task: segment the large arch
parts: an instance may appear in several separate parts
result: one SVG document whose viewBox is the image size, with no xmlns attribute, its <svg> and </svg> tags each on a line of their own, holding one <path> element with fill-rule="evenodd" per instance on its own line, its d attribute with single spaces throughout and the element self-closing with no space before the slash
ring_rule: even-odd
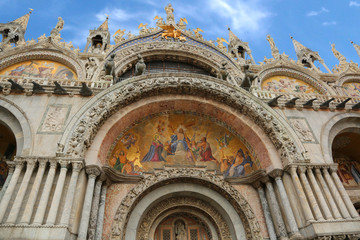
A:
<svg viewBox="0 0 360 240">
<path fill-rule="evenodd" d="M 215 175 L 203 169 L 175 168 L 169 168 L 150 175 L 137 184 L 125 197 L 117 209 L 112 226 L 112 230 L 111 239 L 136 239 L 136 232 L 143 228 L 150 229 L 146 226 L 139 225 L 143 219 L 153 206 L 162 201 L 172 197 L 190 197 L 206 202 L 215 209 L 214 212 L 219 213 L 224 220 L 224 224 L 229 226 L 230 231 L 227 239 L 262 239 L 259 224 L 252 209 L 244 197 L 219 175 Z M 198 202 L 192 205 L 197 207 Z M 182 205 L 180 201 L 178 205 Z"/>
<path fill-rule="evenodd" d="M 353 129 L 360 129 L 360 116 L 356 113 L 340 113 L 331 118 L 325 125 L 322 130 L 320 138 L 322 152 L 326 163 L 333 163 L 332 152 L 332 144 L 335 137 L 340 133 L 347 130 L 353 131 Z"/>
<path fill-rule="evenodd" d="M 154 74 L 152 75 L 144 75 L 116 84 L 102 92 L 85 104 L 69 122 L 59 143 L 64 145 L 64 150 L 67 155 L 76 157 L 80 157 L 84 156 L 86 149 L 90 147 L 95 136 L 100 128 L 110 116 L 120 109 L 149 96 L 159 96 L 170 94 L 202 97 L 204 101 L 211 100 L 230 106 L 239 113 L 248 117 L 251 121 L 262 129 L 280 154 L 283 166 L 290 162 L 296 162 L 303 161 L 303 157 L 300 153 L 304 152 L 304 148 L 292 129 L 284 119 L 268 106 L 249 93 L 241 89 L 219 80 L 211 77 L 191 74 L 187 75 L 181 74 Z"/>
<path fill-rule="evenodd" d="M 16 141 L 17 148 L 16 153 L 17 156 L 26 156 L 31 154 L 32 144 L 32 133 L 30 125 L 27 117 L 25 113 L 16 105 L 10 101 L 0 96 L 0 121 L 10 129 L 13 133 L 15 137 Z"/>
</svg>

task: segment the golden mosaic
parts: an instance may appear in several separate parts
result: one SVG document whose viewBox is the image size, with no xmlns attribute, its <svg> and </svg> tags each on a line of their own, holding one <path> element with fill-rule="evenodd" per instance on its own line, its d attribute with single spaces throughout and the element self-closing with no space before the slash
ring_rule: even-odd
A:
<svg viewBox="0 0 360 240">
<path fill-rule="evenodd" d="M 304 81 L 290 77 L 284 76 L 274 76 L 269 78 L 262 82 L 262 90 L 273 92 L 281 92 L 308 93 L 319 93 L 319 91 L 309 84 L 304 82 Z"/>
</svg>

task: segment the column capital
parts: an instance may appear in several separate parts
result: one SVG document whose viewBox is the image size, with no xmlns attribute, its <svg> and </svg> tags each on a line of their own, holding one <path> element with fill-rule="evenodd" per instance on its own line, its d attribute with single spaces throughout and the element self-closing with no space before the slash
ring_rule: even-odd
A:
<svg viewBox="0 0 360 240">
<path fill-rule="evenodd" d="M 56 160 L 49 160 L 50 164 L 50 168 L 56 168 L 58 163 L 57 162 Z"/>
<path fill-rule="evenodd" d="M 270 179 L 268 175 L 265 176 L 260 179 L 261 182 L 265 184 L 271 181 L 270 180 Z"/>
<path fill-rule="evenodd" d="M 314 168 L 314 166 L 313 166 L 309 165 L 311 166 L 306 166 L 308 172 L 312 173 L 312 171 Z"/>
<path fill-rule="evenodd" d="M 14 159 L 15 167 L 18 168 L 22 168 L 24 165 L 24 161 L 22 160 L 17 160 L 19 159 L 15 160 Z"/>
<path fill-rule="evenodd" d="M 81 172 L 80 171 L 83 167 L 84 165 L 82 161 L 74 161 L 76 162 L 71 162 L 73 171 L 77 172 Z"/>
<path fill-rule="evenodd" d="M 68 166 L 70 162 L 67 160 L 60 160 L 58 161 L 62 169 L 63 168 L 68 168 Z"/>
<path fill-rule="evenodd" d="M 95 165 L 89 165 L 85 167 L 86 171 L 86 172 L 89 176 L 91 178 L 95 178 L 101 174 L 102 172 L 99 166 Z"/>
<path fill-rule="evenodd" d="M 270 176 L 275 179 L 277 178 L 281 178 L 283 174 L 283 170 L 281 169 L 275 169 L 269 173 Z"/>
<path fill-rule="evenodd" d="M 259 180 L 254 182 L 253 181 L 252 186 L 256 189 L 258 189 L 263 187 L 263 183 Z"/>
<path fill-rule="evenodd" d="M 293 165 L 291 165 L 287 167 L 287 170 L 291 175 L 296 174 L 297 170 L 297 166 Z"/>
<path fill-rule="evenodd" d="M 25 159 L 25 160 L 27 167 L 34 167 L 36 165 L 37 161 L 37 159 L 31 158 L 27 158 L 29 159 Z"/>
<path fill-rule="evenodd" d="M 336 165 L 332 165 L 329 167 L 330 173 L 336 172 L 334 173 L 336 173 L 338 169 L 338 166 Z"/>
<path fill-rule="evenodd" d="M 299 166 L 298 168 L 298 172 L 301 174 L 305 174 L 306 172 L 307 167 L 305 166 Z"/>
<path fill-rule="evenodd" d="M 9 171 L 8 169 L 9 174 L 10 173 L 13 173 L 15 169 L 16 164 L 15 163 L 14 161 L 6 161 L 6 162 L 8 166 Z"/>
<path fill-rule="evenodd" d="M 38 159 L 39 165 L 39 167 L 46 167 L 47 162 L 48 164 L 48 159 Z"/>
<path fill-rule="evenodd" d="M 316 175 L 317 174 L 321 174 L 321 169 L 317 167 L 318 168 L 315 168 Z"/>
</svg>

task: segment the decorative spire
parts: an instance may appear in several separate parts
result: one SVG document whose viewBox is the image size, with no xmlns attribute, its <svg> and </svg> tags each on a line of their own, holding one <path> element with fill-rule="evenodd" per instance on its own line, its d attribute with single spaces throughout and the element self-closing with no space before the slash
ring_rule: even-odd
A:
<svg viewBox="0 0 360 240">
<path fill-rule="evenodd" d="M 331 43 L 332 51 L 334 55 L 339 61 L 340 63 L 344 63 L 346 62 L 346 58 L 337 50 L 335 48 L 335 44 L 333 43 L 332 45 Z"/>
<path fill-rule="evenodd" d="M 296 53 L 300 52 L 302 50 L 308 50 L 312 51 L 297 41 L 291 36 L 290 37 L 292 40 Z"/>
<path fill-rule="evenodd" d="M 240 39 L 230 30 L 230 27 L 228 27 L 229 35 L 229 42 L 235 41 Z"/>
<path fill-rule="evenodd" d="M 19 24 L 24 32 L 26 31 L 28 22 L 29 20 L 30 14 L 32 13 L 33 9 L 30 9 L 29 13 L 28 13 L 21 17 L 13 21 L 12 22 L 12 23 L 16 23 Z"/>
<path fill-rule="evenodd" d="M 106 31 L 110 30 L 108 28 L 108 21 L 109 17 L 107 14 L 106 20 L 99 26 L 97 30 Z"/>
<path fill-rule="evenodd" d="M 359 57 L 360 57 L 360 47 L 357 43 L 356 45 L 352 40 L 351 42 L 353 45 Z"/>
</svg>

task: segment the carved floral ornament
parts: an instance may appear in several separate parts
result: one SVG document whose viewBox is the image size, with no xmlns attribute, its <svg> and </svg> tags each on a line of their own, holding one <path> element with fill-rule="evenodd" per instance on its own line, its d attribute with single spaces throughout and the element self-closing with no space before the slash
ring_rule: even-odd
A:
<svg viewBox="0 0 360 240">
<path fill-rule="evenodd" d="M 205 184 L 209 184 L 213 188 L 217 188 L 217 191 L 222 191 L 222 196 L 227 197 L 229 201 L 239 215 L 243 223 L 247 239 L 262 239 L 260 230 L 260 226 L 251 207 L 242 195 L 220 176 L 202 170 L 185 168 L 174 168 L 172 169 L 167 169 L 150 175 L 145 178 L 131 190 L 129 192 L 120 204 L 113 221 L 111 239 L 124 239 L 126 226 L 132 210 L 141 198 L 143 194 L 155 187 L 155 185 L 168 184 L 169 181 L 181 178 L 190 178 L 200 180 Z M 140 229 L 145 230 L 140 232 L 141 236 L 146 235 L 145 233 L 151 226 L 140 225 Z M 222 216 L 212 216 L 217 218 L 217 226 L 222 226 L 221 228 L 226 229 L 224 223 L 219 220 Z M 200 202 L 194 202 L 193 206 L 201 207 L 203 211 L 206 206 L 202 206 Z M 230 239 L 226 230 L 220 234 L 225 237 L 221 239 Z M 147 217 L 153 218 L 151 211 Z M 181 204 L 181 199 L 179 199 L 177 205 Z M 213 211 L 208 208 L 205 212 Z M 163 212 L 160 208 L 159 212 Z M 166 204 L 163 205 L 166 209 Z"/>
<path fill-rule="evenodd" d="M 255 99 L 255 97 L 241 89 L 207 76 L 199 76 L 198 78 L 184 77 L 174 77 L 164 73 L 161 77 L 151 77 L 144 75 L 134 78 L 128 82 L 124 83 L 119 83 L 102 92 L 92 99 L 73 117 L 63 135 L 60 143 L 65 146 L 65 152 L 68 156 L 79 157 L 83 156 L 86 150 L 91 144 L 97 132 L 106 119 L 121 108 L 148 96 L 153 96 L 165 94 L 181 94 L 205 97 L 228 105 L 236 109 L 242 114 L 246 115 L 266 133 L 280 154 L 284 166 L 289 162 L 297 162 L 305 160 L 300 153 L 303 152 L 302 146 L 289 125 L 285 122 L 276 117 L 276 113 L 267 105 Z"/>
<path fill-rule="evenodd" d="M 0 61 L 0 70 L 4 69 L 12 65 L 16 64 L 20 62 L 32 60 L 50 60 L 61 63 L 73 70 L 74 70 L 77 75 L 79 80 L 85 78 L 85 69 L 83 65 L 80 60 L 75 57 L 74 54 L 69 54 L 68 51 L 56 46 L 50 41 L 44 41 L 46 42 L 39 43 L 35 45 L 28 46 L 24 48 L 16 48 L 3 57 Z"/>
</svg>

